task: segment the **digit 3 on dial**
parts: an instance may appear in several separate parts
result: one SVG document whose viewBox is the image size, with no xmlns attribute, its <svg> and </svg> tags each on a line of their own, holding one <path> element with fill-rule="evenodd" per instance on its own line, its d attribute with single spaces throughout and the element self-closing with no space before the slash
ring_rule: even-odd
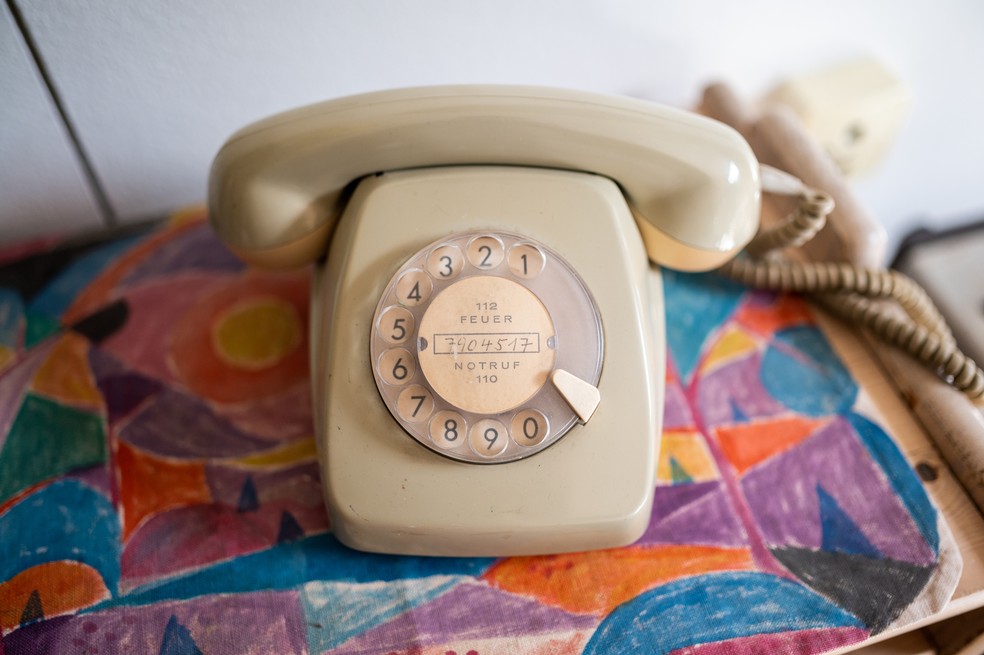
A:
<svg viewBox="0 0 984 655">
<path fill-rule="evenodd" d="M 407 433 L 427 448 L 446 456 L 470 463 L 503 463 L 531 456 L 556 442 L 578 422 L 588 421 L 601 399 L 597 389 L 602 367 L 604 335 L 597 307 L 580 277 L 560 255 L 532 239 L 500 231 L 453 234 L 418 251 L 395 273 L 379 300 L 372 324 L 371 357 L 376 385 L 389 411 Z"/>
</svg>

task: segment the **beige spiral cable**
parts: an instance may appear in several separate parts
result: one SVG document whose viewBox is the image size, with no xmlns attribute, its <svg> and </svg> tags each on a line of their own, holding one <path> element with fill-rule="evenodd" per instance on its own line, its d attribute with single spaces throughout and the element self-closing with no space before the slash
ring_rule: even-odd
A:
<svg viewBox="0 0 984 655">
<path fill-rule="evenodd" d="M 746 248 L 744 254 L 719 269 L 720 273 L 743 284 L 764 289 L 807 294 L 835 314 L 865 327 L 880 339 L 901 349 L 930 369 L 936 371 L 942 379 L 963 392 L 976 403 L 984 402 L 984 372 L 958 348 L 946 323 L 923 289 L 909 277 L 896 271 L 865 268 L 838 262 L 800 262 L 775 257 L 777 251 L 807 243 L 824 225 L 835 204 L 829 195 L 810 189 L 796 178 L 766 166 L 762 166 L 763 189 L 767 192 L 798 196 L 799 202 L 793 212 L 779 225 L 759 233 Z M 894 301 L 905 313 L 897 311 L 889 302 Z"/>
</svg>

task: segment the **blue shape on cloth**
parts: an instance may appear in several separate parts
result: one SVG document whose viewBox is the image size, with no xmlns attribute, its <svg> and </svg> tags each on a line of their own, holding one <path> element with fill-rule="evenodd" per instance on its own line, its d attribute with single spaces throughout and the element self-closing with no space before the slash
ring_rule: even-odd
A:
<svg viewBox="0 0 984 655">
<path fill-rule="evenodd" d="M 844 511 L 832 496 L 818 484 L 816 488 L 817 492 L 821 530 L 821 549 L 825 551 L 861 555 L 879 559 L 883 556 L 875 546 L 871 544 L 855 523 Z"/>
<path fill-rule="evenodd" d="M 242 487 L 237 504 L 237 511 L 242 513 L 255 511 L 259 509 L 259 502 L 256 488 L 252 476 L 247 476 Z"/>
<path fill-rule="evenodd" d="M 29 311 L 25 313 L 25 322 L 24 345 L 25 349 L 29 349 L 61 331 L 61 324 L 57 318 L 52 317 L 34 312 Z"/>
<path fill-rule="evenodd" d="M 404 578 L 421 578 L 436 575 L 481 575 L 494 563 L 494 559 L 482 558 L 408 557 L 359 552 L 345 547 L 329 532 L 277 545 L 267 550 L 235 558 L 185 575 L 138 587 L 125 597 L 111 599 L 85 611 L 92 611 L 118 605 L 143 605 L 171 599 L 186 599 L 206 594 L 235 593 L 263 590 L 283 590 L 292 589 L 312 580 L 362 582 L 394 580 Z"/>
<path fill-rule="evenodd" d="M 667 653 L 693 645 L 722 641 L 766 633 L 839 627 L 863 627 L 858 619 L 806 587 L 791 581 L 763 573 L 735 572 L 703 575 L 678 580 L 645 593 L 621 605 L 605 618 L 586 646 L 583 655 L 600 655 L 606 653 Z"/>
<path fill-rule="evenodd" d="M 67 266 L 39 293 L 29 302 L 28 311 L 54 318 L 59 318 L 76 298 L 110 263 L 145 237 L 141 234 L 111 242 L 88 252 Z"/>
<path fill-rule="evenodd" d="M 908 463 L 895 443 L 881 427 L 859 414 L 849 413 L 847 417 L 865 447 L 884 472 L 893 489 L 902 501 L 925 539 L 935 554 L 939 554 L 939 534 L 937 524 L 937 511 L 930 500 L 923 485 Z"/>
<path fill-rule="evenodd" d="M 688 483 L 693 482 L 693 479 L 687 471 L 680 464 L 675 457 L 671 456 L 669 461 L 671 472 L 671 477 L 673 484 Z"/>
<path fill-rule="evenodd" d="M 686 274 L 666 269 L 662 270 L 666 312 L 670 318 L 666 322 L 667 343 L 682 382 L 688 381 L 694 370 L 709 335 L 731 317 L 746 291 L 744 287 L 718 276 Z"/>
<path fill-rule="evenodd" d="M 813 417 L 822 417 L 846 413 L 854 404 L 858 391 L 857 385 L 819 329 L 814 326 L 797 326 L 776 333 L 774 342 L 769 345 L 763 358 L 760 373 L 763 386 L 775 398 L 794 411 Z"/>
<path fill-rule="evenodd" d="M 463 576 L 437 576 L 428 578 L 358 584 L 314 581 L 303 587 L 302 600 L 308 627 L 308 643 L 310 653 L 323 653 L 366 631 L 437 597 L 468 578 Z"/>
<path fill-rule="evenodd" d="M 733 423 L 746 423 L 749 421 L 749 417 L 745 413 L 738 405 L 733 398 L 729 398 L 729 403 L 731 411 Z"/>
<path fill-rule="evenodd" d="M 111 593 L 116 593 L 120 574 L 120 560 L 121 538 L 119 519 L 113 506 L 107 498 L 87 485 L 76 480 L 67 479 L 55 482 L 16 502 L 0 519 L 0 535 L 16 535 L 16 537 L 0 539 L 0 580 L 8 580 L 18 573 L 38 564 L 62 560 L 78 561 L 93 567 L 100 574 Z"/>
<path fill-rule="evenodd" d="M 277 539 L 277 543 L 284 543 L 294 541 L 304 536 L 304 530 L 291 513 L 286 510 L 282 512 L 280 522 Z"/>
<path fill-rule="evenodd" d="M 12 349 L 18 348 L 22 324 L 24 320 L 24 307 L 21 297 L 16 291 L 6 288 L 0 288 L 0 343 Z"/>
<path fill-rule="evenodd" d="M 165 628 L 159 653 L 159 655 L 203 655 L 187 628 L 179 623 L 175 615 L 171 615 Z"/>
</svg>

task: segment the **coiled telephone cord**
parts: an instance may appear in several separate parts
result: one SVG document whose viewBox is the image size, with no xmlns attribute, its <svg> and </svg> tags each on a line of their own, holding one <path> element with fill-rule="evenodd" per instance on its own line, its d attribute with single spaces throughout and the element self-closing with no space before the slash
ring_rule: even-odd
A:
<svg viewBox="0 0 984 655">
<path fill-rule="evenodd" d="M 834 314 L 866 328 L 878 338 L 904 351 L 978 404 L 984 403 L 984 371 L 958 348 L 945 321 L 923 289 L 909 277 L 896 271 L 873 269 L 840 262 L 800 262 L 777 257 L 779 250 L 803 245 L 821 230 L 834 206 L 833 199 L 827 194 L 810 189 L 791 176 L 763 165 L 763 185 L 766 191 L 798 196 L 799 202 L 790 215 L 777 226 L 760 232 L 748 245 L 743 254 L 719 269 L 719 273 L 748 286 L 784 292 L 796 292 L 809 295 Z M 891 305 L 892 301 L 905 312 L 900 312 Z"/>
</svg>

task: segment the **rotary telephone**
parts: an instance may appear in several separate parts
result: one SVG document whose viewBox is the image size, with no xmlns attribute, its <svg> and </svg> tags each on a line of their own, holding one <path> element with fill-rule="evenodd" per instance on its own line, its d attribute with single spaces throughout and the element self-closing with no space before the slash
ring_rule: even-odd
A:
<svg viewBox="0 0 984 655">
<path fill-rule="evenodd" d="M 661 426 L 665 346 L 660 265 L 689 271 L 712 269 L 730 260 L 757 232 L 760 204 L 759 166 L 739 133 L 707 118 L 630 99 L 539 88 L 478 86 L 411 89 L 354 96 L 291 111 L 254 124 L 232 136 L 214 159 L 209 188 L 211 218 L 218 235 L 244 260 L 265 267 L 291 267 L 314 261 L 311 364 L 317 437 L 326 503 L 338 540 L 357 549 L 388 553 L 478 556 L 526 555 L 614 547 L 638 540 L 650 520 Z"/>
</svg>

